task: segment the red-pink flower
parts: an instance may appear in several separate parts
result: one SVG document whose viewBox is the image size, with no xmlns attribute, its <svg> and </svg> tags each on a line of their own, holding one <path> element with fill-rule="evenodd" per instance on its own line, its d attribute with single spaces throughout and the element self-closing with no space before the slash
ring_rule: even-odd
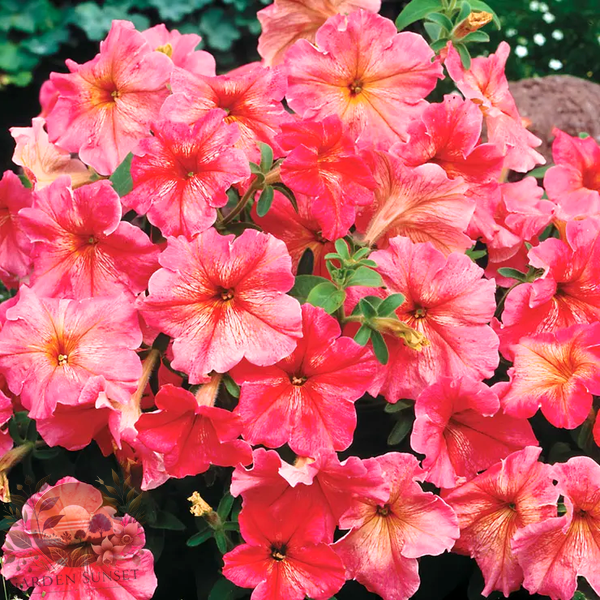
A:
<svg viewBox="0 0 600 600">
<path fill-rule="evenodd" d="M 455 251 L 463 251 L 473 245 L 472 240 L 464 233 L 468 226 L 476 203 L 466 196 L 468 189 L 462 178 L 450 179 L 440 165 L 426 164 L 416 167 L 405 166 L 401 160 L 386 152 L 377 152 L 372 155 L 374 162 L 374 173 L 377 184 L 374 203 L 360 211 L 357 221 L 357 230 L 363 234 L 364 241 L 369 245 L 377 244 L 379 248 L 386 247 L 389 239 L 399 235 L 405 236 L 415 242 L 430 242 L 438 249 L 446 254 Z"/>
<path fill-rule="evenodd" d="M 416 400 L 415 409 L 416 418 L 411 437 L 411 446 L 415 451 L 425 455 L 422 465 L 426 473 L 426 479 L 441 488 L 451 488 L 470 480 L 483 470 L 517 450 L 529 445 L 538 445 L 528 420 L 507 416 L 501 411 L 498 396 L 486 385 L 466 377 L 456 378 L 443 377 L 436 383 L 424 390 Z"/>
<path fill-rule="evenodd" d="M 417 558 L 427 555 L 438 555 L 451 548 L 459 535 L 456 516 L 451 508 L 439 497 L 429 492 L 423 492 L 417 482 L 423 479 L 424 473 L 413 455 L 398 453 L 389 453 L 372 459 L 380 464 L 385 478 L 391 485 L 389 499 L 381 504 L 365 499 L 355 501 L 351 509 L 342 517 L 340 527 L 350 530 L 344 537 L 334 544 L 334 548 L 341 558 L 346 569 L 346 576 L 357 580 L 370 591 L 379 595 L 385 600 L 405 600 L 414 594 L 419 586 L 418 563 Z"/>
<path fill-rule="evenodd" d="M 588 216 L 600 214 L 600 147 L 592 136 L 585 139 L 571 136 L 556 128 L 552 131 L 556 135 L 552 148 L 553 157 L 555 165 L 548 170 L 544 177 L 544 187 L 550 199 L 558 205 L 558 216 L 562 219 L 567 220 L 580 216 Z"/>
<path fill-rule="evenodd" d="M 574 325 L 568 328 L 521 339 L 519 343 L 511 348 L 514 358 L 514 366 L 508 371 L 512 382 L 506 394 L 501 398 L 502 405 L 506 413 L 519 417 L 526 418 L 532 417 L 540 407 L 545 417 L 556 427 L 575 428 L 585 421 L 592 407 L 593 398 L 592 394 L 600 395 L 600 322 L 589 325 Z"/>
<path fill-rule="evenodd" d="M 128 298 L 124 296 L 80 300 L 42 299 L 26 286 L 21 286 L 19 303 L 7 311 L 7 319 L 0 333 L 0 370 L 6 378 L 11 392 L 18 395 L 32 418 L 49 418 L 59 403 L 71 406 L 90 401 L 90 391 L 98 389 L 99 380 L 106 384 L 107 396 L 124 404 L 128 402 L 141 374 L 141 364 L 136 351 L 142 340 L 137 314 Z"/>
<path fill-rule="evenodd" d="M 183 235 L 190 239 L 196 234 L 207 229 L 215 222 L 218 208 L 223 207 L 228 201 L 226 191 L 231 185 L 247 178 L 250 174 L 248 162 L 243 152 L 233 147 L 239 136 L 237 126 L 223 123 L 224 111 L 214 109 L 197 121 L 192 129 L 184 123 L 161 121 L 153 126 L 154 136 L 141 141 L 134 151 L 131 169 L 133 189 L 123 200 L 124 205 L 141 214 L 147 214 L 149 221 L 160 229 L 164 236 Z"/>
<path fill-rule="evenodd" d="M 316 33 L 314 45 L 306 40 L 298 40 L 286 53 L 285 62 L 289 72 L 289 89 L 286 97 L 291 108 L 305 119 L 321 119 L 336 113 L 347 128 L 350 136 L 364 144 L 386 147 L 405 138 L 408 124 L 426 105 L 423 100 L 434 88 L 443 71 L 438 61 L 432 62 L 434 54 L 422 36 L 408 32 L 398 33 L 393 21 L 360 9 L 350 14 L 331 17 Z"/>
<path fill-rule="evenodd" d="M 428 343 L 419 350 L 406 345 L 403 340 L 392 336 L 398 328 L 393 319 L 388 319 L 382 329 L 392 334 L 386 336 L 391 357 L 384 371 L 384 379 L 380 391 L 390 403 L 402 398 L 414 398 L 441 376 L 451 372 L 455 378 L 464 375 L 480 380 L 492 376 L 498 364 L 498 338 L 488 324 L 495 310 L 495 283 L 482 278 L 483 271 L 466 255 L 452 252 L 447 258 L 429 243 L 417 244 L 402 236 L 390 239 L 388 249 L 375 252 L 370 256 L 376 263 L 389 293 L 401 293 L 407 298 L 395 313 L 399 320 L 423 336 Z M 379 384 L 369 391 L 376 394 Z"/>
<path fill-rule="evenodd" d="M 7 427 L 3 427 L 6 425 L 13 415 L 13 406 L 11 400 L 4 392 L 0 390 L 0 458 L 13 447 L 13 440 Z"/>
<path fill-rule="evenodd" d="M 134 25 L 127 21 L 114 21 L 107 37 L 100 45 L 100 53 L 92 60 L 81 65 L 69 60 L 67 64 L 71 72 L 67 74 L 51 73 L 51 79 L 60 95 L 52 111 L 47 116 L 47 124 L 50 141 L 71 152 L 78 152 L 81 160 L 103 175 L 110 175 L 139 141 L 150 134 L 150 123 L 158 117 L 159 110 L 169 92 L 167 86 L 172 68 L 171 60 L 163 53 L 154 51 L 139 32 L 135 31 Z"/>
<path fill-rule="evenodd" d="M 17 175 L 10 171 L 5 171 L 0 182 L 0 277 L 5 284 L 11 287 L 20 279 L 25 277 L 29 272 L 31 263 L 30 252 L 31 248 L 27 237 L 22 228 L 21 219 L 18 214 L 21 209 L 32 205 L 32 192 L 23 186 Z"/>
<path fill-rule="evenodd" d="M 236 123 L 240 131 L 240 137 L 236 146 L 244 151 L 250 160 L 258 162 L 260 157 L 259 142 L 265 143 L 273 147 L 276 153 L 281 154 L 274 137 L 280 132 L 281 124 L 291 119 L 281 103 L 287 88 L 286 77 L 282 71 L 266 68 L 256 63 L 250 63 L 218 77 L 194 75 L 180 69 L 175 69 L 171 81 L 172 95 L 165 102 L 161 115 L 171 120 L 193 124 L 214 108 L 221 108 L 227 113 L 224 119 L 226 123 Z"/>
<path fill-rule="evenodd" d="M 494 590 L 501 591 L 507 598 L 510 593 L 519 589 L 523 581 L 523 572 L 511 548 L 511 543 L 516 533 L 528 525 L 541 522 L 556 515 L 556 503 L 559 493 L 552 481 L 552 466 L 537 462 L 542 448 L 528 447 L 512 454 L 469 482 L 451 491 L 444 499 L 455 511 L 459 519 L 460 537 L 452 551 L 473 557 L 482 571 L 485 581 L 483 595 L 487 596 Z"/>
<path fill-rule="evenodd" d="M 299 498 L 292 502 L 284 502 L 274 509 L 257 500 L 245 504 L 239 518 L 240 530 L 245 542 L 224 556 L 223 574 L 237 585 L 243 587 L 255 588 L 251 600 L 303 600 L 307 596 L 319 600 L 327 600 L 341 588 L 345 581 L 344 568 L 338 556 L 323 540 L 324 533 L 319 520 L 315 518 L 313 504 L 307 499 Z"/>
<path fill-rule="evenodd" d="M 280 167 L 281 180 L 292 190 L 311 197 L 311 213 L 320 225 L 324 238 L 335 240 L 347 234 L 355 219 L 356 207 L 370 204 L 373 200 L 373 191 L 377 185 L 370 170 L 362 158 L 357 154 L 354 142 L 343 132 L 342 123 L 337 115 L 332 115 L 319 122 L 299 121 L 282 125 L 282 132 L 277 139 L 283 149 L 290 152 Z"/>
<path fill-rule="evenodd" d="M 263 30 L 258 41 L 258 52 L 267 66 L 272 66 L 282 62 L 285 53 L 290 46 L 299 39 L 305 39 L 314 44 L 317 30 L 324 24 L 328 18 L 338 14 L 347 14 L 355 10 L 362 9 L 375 13 L 379 12 L 381 5 L 381 0 L 275 0 L 274 3 L 258 11 L 257 16 Z"/>
<path fill-rule="evenodd" d="M 524 337 L 552 331 L 579 323 L 592 323 L 600 320 L 600 288 L 597 284 L 600 277 L 600 219 L 589 218 L 567 222 L 565 241 L 549 238 L 529 251 L 530 264 L 545 271 L 543 277 L 533 282 L 517 286 L 507 296 L 501 324 L 495 320 L 493 325 L 500 338 L 500 351 L 510 360 L 512 356 L 511 346 Z"/>
<path fill-rule="evenodd" d="M 301 334 L 301 310 L 298 301 L 284 294 L 293 287 L 294 278 L 291 272 L 291 260 L 284 243 L 267 234 L 248 229 L 237 238 L 219 235 L 215 229 L 208 229 L 190 242 L 181 237 L 169 239 L 167 248 L 158 259 L 163 267 L 151 277 L 149 284 L 150 295 L 143 302 L 141 309 L 148 324 L 174 337 L 172 366 L 188 374 L 192 383 L 200 382 L 211 371 L 226 372 L 245 358 L 254 365 L 265 366 L 274 364 L 293 351 Z"/>
<path fill-rule="evenodd" d="M 320 448 L 330 448 L 340 451 L 346 449 L 351 444 L 356 422 L 355 401 L 363 395 L 371 382 L 377 369 L 377 363 L 371 351 L 360 346 L 350 338 L 342 336 L 338 322 L 319 308 L 306 304 L 302 306 L 303 322 L 303 336 L 293 353 L 273 366 L 262 368 L 243 362 L 232 370 L 231 375 L 241 387 L 240 400 L 235 412 L 242 418 L 244 438 L 254 445 L 261 444 L 270 447 L 278 447 L 287 442 L 292 450 L 301 456 L 315 457 Z"/>
<path fill-rule="evenodd" d="M 145 446 L 164 455 L 164 468 L 171 476 L 179 478 L 204 472 L 212 465 L 225 466 L 233 466 L 250 463 L 252 459 L 250 446 L 238 438 L 242 431 L 242 424 L 239 417 L 226 410 L 202 404 L 188 390 L 168 384 L 162 387 L 156 396 L 155 401 L 158 411 L 143 414 L 137 422 L 138 438 Z"/>
<path fill-rule="evenodd" d="M 73 191 L 69 186 L 69 177 L 62 176 L 54 182 L 36 193 L 34 207 L 23 209 L 20 213 L 23 228 L 33 245 L 31 256 L 33 261 L 32 288 L 38 296 L 82 299 L 95 296 L 114 296 L 124 292 L 136 294 L 146 289 L 149 277 L 158 267 L 159 248 L 153 244 L 143 231 L 127 222 L 121 222 L 122 209 L 119 197 L 107 180 L 98 181 Z"/>
<path fill-rule="evenodd" d="M 524 586 L 529 592 L 550 596 L 551 600 L 570 600 L 577 589 L 577 576 L 585 577 L 596 593 L 600 595 L 600 547 L 598 541 L 600 537 L 600 465 L 588 456 L 572 457 L 568 462 L 553 465 L 553 477 L 558 481 L 557 492 L 563 496 L 567 514 L 529 525 L 516 534 L 512 548 L 525 575 Z"/>
<path fill-rule="evenodd" d="M 527 172 L 534 168 L 536 164 L 545 164 L 545 158 L 533 149 L 543 143 L 524 127 L 514 100 L 510 92 L 505 73 L 506 61 L 510 52 L 510 46 L 505 42 L 501 42 L 495 54 L 473 59 L 470 69 L 466 70 L 457 51 L 450 42 L 445 65 L 450 76 L 467 99 L 471 100 L 480 107 L 485 117 L 489 141 L 496 146 L 505 156 L 504 167 L 520 172 Z"/>
</svg>

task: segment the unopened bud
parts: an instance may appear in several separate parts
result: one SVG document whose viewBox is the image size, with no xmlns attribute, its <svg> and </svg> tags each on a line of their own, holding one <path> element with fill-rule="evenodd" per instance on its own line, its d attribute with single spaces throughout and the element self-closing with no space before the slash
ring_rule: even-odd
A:
<svg viewBox="0 0 600 600">
<path fill-rule="evenodd" d="M 425 336 L 402 321 L 391 317 L 379 317 L 370 321 L 376 330 L 383 334 L 392 335 L 403 340 L 404 344 L 408 347 L 416 351 L 421 351 L 423 347 L 428 346 L 429 342 Z"/>
<path fill-rule="evenodd" d="M 200 496 L 199 492 L 195 491 L 188 499 L 192 504 L 190 511 L 193 515 L 198 517 L 202 517 L 209 513 L 213 511 L 212 507 Z"/>
<path fill-rule="evenodd" d="M 459 25 L 453 33 L 453 38 L 456 40 L 464 38 L 468 34 L 478 30 L 493 20 L 493 16 L 491 13 L 484 11 L 479 12 L 473 12 L 463 21 Z"/>
</svg>

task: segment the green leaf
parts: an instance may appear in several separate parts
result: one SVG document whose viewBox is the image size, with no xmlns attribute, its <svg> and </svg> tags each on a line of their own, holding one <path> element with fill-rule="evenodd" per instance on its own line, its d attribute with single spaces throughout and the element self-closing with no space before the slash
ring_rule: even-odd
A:
<svg viewBox="0 0 600 600">
<path fill-rule="evenodd" d="M 221 578 L 214 585 L 208 597 L 208 600 L 236 600 L 247 595 L 247 590 L 239 588 L 233 583 L 225 578 Z"/>
<path fill-rule="evenodd" d="M 210 48 L 222 51 L 229 51 L 236 40 L 240 39 L 241 35 L 241 31 L 235 22 L 227 14 L 224 9 L 218 6 L 211 6 L 202 12 L 198 27 L 199 31 L 204 38 Z"/>
<path fill-rule="evenodd" d="M 41 448 L 37 449 L 34 449 L 33 454 L 34 457 L 40 460 L 51 460 L 56 458 L 60 454 L 61 450 L 60 448 Z"/>
<path fill-rule="evenodd" d="M 240 528 L 239 523 L 235 522 L 227 522 L 223 524 L 223 529 L 226 531 L 234 531 L 239 532 Z"/>
<path fill-rule="evenodd" d="M 431 43 L 430 46 L 433 51 L 437 53 L 438 52 L 446 46 L 449 40 L 449 38 L 445 37 L 443 37 Z"/>
<path fill-rule="evenodd" d="M 352 257 L 353 260 L 358 261 L 364 258 L 370 254 L 370 248 L 364 247 L 356 251 Z"/>
<path fill-rule="evenodd" d="M 323 277 L 311 275 L 300 275 L 295 278 L 295 284 L 288 294 L 297 299 L 302 305 L 306 302 L 309 294 L 313 288 L 322 283 L 329 283 L 329 280 Z"/>
<path fill-rule="evenodd" d="M 384 365 L 388 362 L 389 358 L 389 354 L 387 346 L 385 341 L 383 337 L 380 332 L 373 330 L 371 336 L 371 338 L 375 355 L 379 362 Z"/>
<path fill-rule="evenodd" d="M 267 173 L 271 170 L 273 163 L 273 150 L 268 144 L 260 142 L 259 144 L 261 153 L 261 158 L 260 167 L 263 173 Z"/>
<path fill-rule="evenodd" d="M 461 43 L 486 43 L 490 41 L 490 36 L 486 32 L 482 31 L 475 31 L 468 34 L 461 39 Z"/>
<path fill-rule="evenodd" d="M 368 319 L 376 317 L 378 313 L 376 308 L 365 298 L 361 298 L 359 302 L 359 307 L 362 314 Z"/>
<path fill-rule="evenodd" d="M 467 48 L 464 44 L 460 43 L 455 43 L 455 47 L 458 52 L 460 56 L 463 67 L 467 70 L 471 68 L 471 57 L 469 52 Z"/>
<path fill-rule="evenodd" d="M 442 12 L 444 8 L 442 0 L 413 0 L 407 4 L 398 16 L 395 23 L 398 31 L 401 31 L 413 23 L 426 17 L 432 13 L 437 12 Z"/>
<path fill-rule="evenodd" d="M 133 154 L 129 153 L 110 177 L 110 181 L 118 195 L 122 197 L 128 194 L 133 188 L 133 181 L 131 175 L 131 165 Z"/>
<path fill-rule="evenodd" d="M 468 1 L 464 0 L 461 5 L 460 7 L 460 11 L 457 19 L 457 23 L 460 23 L 464 21 L 471 14 L 472 10 L 470 3 Z"/>
<path fill-rule="evenodd" d="M 214 532 L 212 529 L 208 528 L 206 530 L 197 533 L 193 535 L 187 540 L 186 545 L 189 547 L 195 547 L 201 545 L 212 537 Z"/>
<path fill-rule="evenodd" d="M 271 187 L 283 194 L 291 203 L 296 213 L 298 212 L 298 208 L 296 200 L 294 195 L 292 191 L 286 186 L 282 183 L 274 183 Z"/>
<path fill-rule="evenodd" d="M 228 546 L 228 542 L 227 537 L 224 531 L 219 529 L 214 531 L 214 537 L 217 547 L 222 554 L 227 553 L 229 549 Z"/>
<path fill-rule="evenodd" d="M 226 521 L 231 511 L 235 499 L 231 494 L 227 492 L 222 498 L 219 504 L 217 509 L 217 513 L 221 521 Z"/>
<path fill-rule="evenodd" d="M 499 31 L 501 28 L 501 22 L 496 13 L 487 3 L 480 0 L 470 0 L 471 7 L 474 11 L 491 13 L 493 17 L 493 23 Z"/>
<path fill-rule="evenodd" d="M 476 250 L 474 245 L 473 247 L 467 250 L 466 250 L 465 254 L 471 258 L 474 262 L 481 258 L 482 258 L 487 255 L 487 250 L 483 249 L 484 250 Z"/>
<path fill-rule="evenodd" d="M 249 162 L 250 169 L 251 173 L 256 175 L 260 175 L 264 177 L 263 171 L 259 165 L 253 162 Z"/>
<path fill-rule="evenodd" d="M 429 14 L 426 18 L 430 21 L 436 23 L 449 32 L 453 29 L 453 24 L 451 20 L 446 16 L 440 13 L 434 13 Z"/>
<path fill-rule="evenodd" d="M 177 22 L 182 20 L 186 16 L 203 7 L 210 4 L 210 0 L 148 0 L 148 4 L 153 7 L 156 8 L 160 16 L 161 20 L 168 20 Z"/>
<path fill-rule="evenodd" d="M 177 531 L 184 531 L 186 527 L 176 516 L 169 512 L 163 510 L 159 510 L 154 521 L 150 523 L 151 527 L 158 529 L 163 529 Z"/>
<path fill-rule="evenodd" d="M 345 240 L 342 238 L 337 240 L 336 240 L 334 244 L 336 251 L 342 259 L 350 260 L 350 255 L 348 246 Z"/>
<path fill-rule="evenodd" d="M 382 301 L 377 310 L 378 315 L 382 317 L 386 317 L 394 313 L 396 309 L 400 307 L 404 303 L 405 299 L 404 295 L 400 293 L 396 293 L 389 296 Z"/>
<path fill-rule="evenodd" d="M 411 430 L 414 421 L 413 416 L 409 413 L 403 413 L 392 429 L 388 437 L 387 442 L 388 445 L 393 446 L 400 444 L 405 438 Z"/>
<path fill-rule="evenodd" d="M 346 296 L 345 291 L 340 289 L 334 284 L 331 282 L 327 281 L 312 288 L 307 298 L 307 302 L 315 306 L 323 308 L 328 314 L 332 314 L 334 312 L 344 303 Z"/>
<path fill-rule="evenodd" d="M 364 324 L 363 323 L 355 335 L 354 339 L 359 345 L 364 346 L 367 344 L 371 336 L 372 330 L 368 325 Z"/>
<path fill-rule="evenodd" d="M 547 170 L 553 166 L 551 165 L 546 165 L 539 167 L 531 171 L 526 175 L 534 177 L 538 179 L 542 179 L 547 171 L 549 171 Z"/>
<path fill-rule="evenodd" d="M 586 132 L 580 132 L 578 135 L 579 139 L 586 139 L 590 137 L 590 134 Z"/>
<path fill-rule="evenodd" d="M 259 198 L 257 205 L 257 213 L 259 217 L 265 216 L 271 207 L 274 197 L 274 189 L 270 186 L 266 186 L 262 191 Z"/>
<path fill-rule="evenodd" d="M 347 286 L 383 287 L 383 281 L 380 274 L 368 267 L 360 266 L 351 275 L 347 282 Z"/>
<path fill-rule="evenodd" d="M 236 398 L 240 398 L 240 388 L 237 383 L 233 380 L 229 374 L 226 374 L 223 379 L 223 382 L 227 391 L 232 397 Z"/>
<path fill-rule="evenodd" d="M 423 26 L 430 39 L 431 40 L 435 40 L 431 45 L 433 48 L 433 44 L 437 44 L 440 38 L 442 28 L 438 25 L 432 22 L 428 21 L 424 21 Z"/>
<path fill-rule="evenodd" d="M 498 272 L 501 276 L 523 282 L 527 281 L 526 280 L 526 274 L 521 272 L 516 269 L 507 267 L 498 268 Z"/>
<path fill-rule="evenodd" d="M 393 414 L 414 406 L 414 401 L 403 400 L 399 400 L 399 401 L 393 404 L 389 403 L 385 405 L 384 412 L 389 414 Z"/>
</svg>

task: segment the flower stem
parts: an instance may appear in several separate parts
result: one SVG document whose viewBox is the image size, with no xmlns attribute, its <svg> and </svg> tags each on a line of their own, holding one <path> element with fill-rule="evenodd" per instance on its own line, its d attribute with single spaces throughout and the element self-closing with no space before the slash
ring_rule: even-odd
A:
<svg viewBox="0 0 600 600">
<path fill-rule="evenodd" d="M 227 216 L 223 218 L 219 225 L 224 226 L 229 224 L 236 217 L 242 212 L 248 203 L 257 191 L 262 187 L 262 183 L 258 183 L 258 177 L 250 185 L 238 203 Z"/>
</svg>

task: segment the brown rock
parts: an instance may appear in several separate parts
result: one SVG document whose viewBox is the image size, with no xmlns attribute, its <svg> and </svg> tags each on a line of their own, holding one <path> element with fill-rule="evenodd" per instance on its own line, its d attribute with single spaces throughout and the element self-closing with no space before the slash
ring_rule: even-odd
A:
<svg viewBox="0 0 600 600">
<path fill-rule="evenodd" d="M 576 135 L 584 131 L 600 142 L 600 85 L 583 79 L 566 75 L 556 75 L 513 82 L 509 84 L 521 116 L 531 121 L 529 129 L 544 142 L 537 150 L 546 157 L 549 163 L 552 162 L 551 144 L 553 139 L 552 130 L 555 126 L 571 135 Z"/>
</svg>

